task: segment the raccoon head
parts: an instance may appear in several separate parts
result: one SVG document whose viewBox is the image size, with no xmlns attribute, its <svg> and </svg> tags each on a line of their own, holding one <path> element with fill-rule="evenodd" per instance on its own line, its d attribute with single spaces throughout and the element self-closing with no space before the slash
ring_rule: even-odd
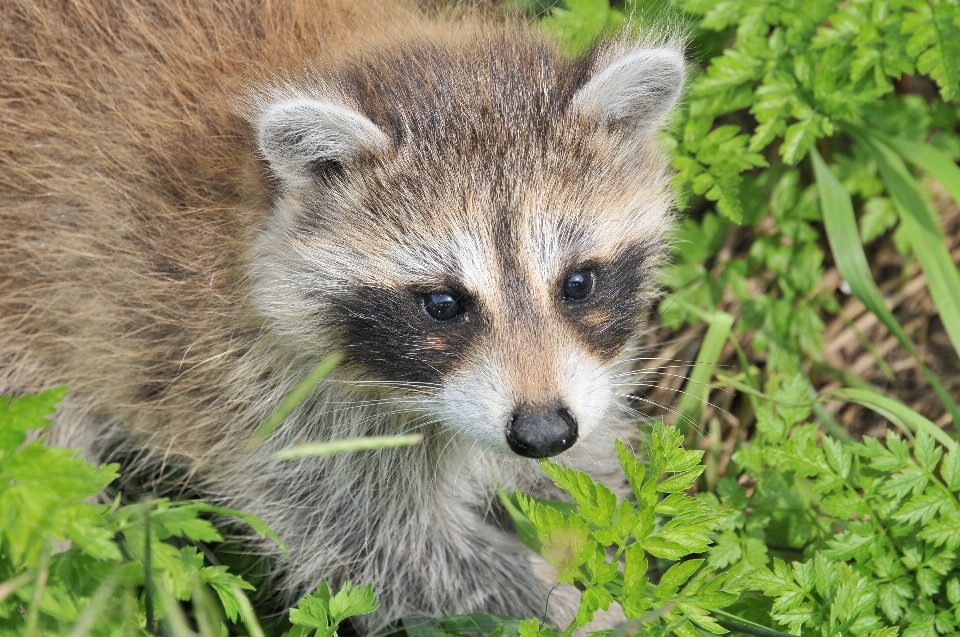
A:
<svg viewBox="0 0 960 637">
<path fill-rule="evenodd" d="M 597 430 L 617 399 L 615 369 L 626 360 L 652 293 L 652 272 L 663 256 L 671 203 L 666 166 L 654 136 L 679 96 L 684 80 L 683 56 L 675 47 L 600 49 L 581 61 L 567 61 L 544 45 L 510 36 L 462 46 L 412 45 L 314 79 L 315 89 L 270 91 L 254 119 L 259 148 L 279 186 L 271 226 L 261 237 L 257 269 L 258 300 L 290 342 L 307 350 L 341 349 L 357 381 L 391 388 L 422 415 L 495 450 L 535 458 L 558 455 Z"/>
</svg>

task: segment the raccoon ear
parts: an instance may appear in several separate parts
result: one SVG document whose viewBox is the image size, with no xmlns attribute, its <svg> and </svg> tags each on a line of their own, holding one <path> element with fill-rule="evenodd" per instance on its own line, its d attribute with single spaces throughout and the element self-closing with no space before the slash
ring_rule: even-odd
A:
<svg viewBox="0 0 960 637">
<path fill-rule="evenodd" d="M 612 123 L 625 124 L 641 132 L 649 132 L 661 126 L 680 95 L 685 79 L 685 65 L 681 52 L 670 48 L 638 49 L 614 62 L 595 75 L 577 92 L 572 101 L 572 109 L 583 114 L 601 117 Z"/>
<path fill-rule="evenodd" d="M 369 119 L 354 110 L 329 102 L 302 98 L 274 102 L 255 119 L 258 148 L 276 175 L 287 185 L 305 182 L 315 176 L 318 167 L 329 163 L 344 164 L 364 152 L 386 147 L 390 144 L 387 135 Z"/>
</svg>

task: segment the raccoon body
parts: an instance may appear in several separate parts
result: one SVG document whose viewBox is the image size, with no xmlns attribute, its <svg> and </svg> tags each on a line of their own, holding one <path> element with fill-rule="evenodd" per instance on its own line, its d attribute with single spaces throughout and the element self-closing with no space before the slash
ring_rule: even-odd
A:
<svg viewBox="0 0 960 637">
<path fill-rule="evenodd" d="M 327 580 L 373 582 L 381 608 L 357 625 L 369 633 L 403 616 L 487 612 L 567 622 L 576 610 L 576 590 L 554 587 L 548 567 L 489 518 L 497 488 L 547 489 L 535 458 L 549 456 L 612 481 L 617 474 L 612 439 L 633 437 L 621 381 L 652 292 L 652 273 L 663 256 L 671 196 L 655 133 L 679 95 L 684 63 L 676 43 L 606 45 L 575 61 L 516 25 L 488 23 L 478 16 L 430 14 L 397 2 L 329 0 L 282 2 L 22 0 L 0 4 L 0 117 L 0 394 L 32 392 L 63 383 L 72 387 L 52 426 L 51 441 L 79 447 L 95 461 L 122 460 L 127 475 L 159 482 L 170 476 L 209 499 L 262 516 L 282 537 L 289 553 L 275 556 L 277 588 L 290 600 Z M 286 462 L 272 460 L 273 452 L 294 443 L 413 432 L 425 435 L 419 446 Z M 289 390 L 334 350 L 344 361 L 259 449 L 248 451 L 251 436 Z"/>
</svg>

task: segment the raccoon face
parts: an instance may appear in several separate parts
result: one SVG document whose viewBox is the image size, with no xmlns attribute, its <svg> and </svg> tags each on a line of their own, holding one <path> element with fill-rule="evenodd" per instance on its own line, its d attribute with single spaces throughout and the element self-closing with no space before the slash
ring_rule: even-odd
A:
<svg viewBox="0 0 960 637">
<path fill-rule="evenodd" d="M 472 55 L 459 60 L 420 51 L 416 63 L 423 76 L 391 75 L 387 68 L 405 68 L 398 60 L 358 79 L 342 80 L 337 103 L 295 95 L 272 101 L 255 120 L 260 149 L 281 186 L 272 228 L 262 236 L 258 277 L 260 304 L 281 329 L 305 345 L 341 349 L 361 382 L 391 387 L 425 416 L 492 449 L 537 459 L 562 453 L 597 430 L 617 399 L 614 376 L 639 329 L 652 287 L 652 271 L 663 257 L 670 199 L 666 170 L 652 136 L 678 97 L 684 78 L 682 55 L 670 48 L 634 50 L 596 70 L 598 60 L 564 64 L 539 47 L 500 55 Z"/>
</svg>

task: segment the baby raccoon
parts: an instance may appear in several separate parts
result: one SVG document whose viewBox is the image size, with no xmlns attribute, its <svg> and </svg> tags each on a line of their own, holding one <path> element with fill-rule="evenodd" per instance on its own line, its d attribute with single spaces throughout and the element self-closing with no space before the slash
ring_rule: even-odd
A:
<svg viewBox="0 0 960 637">
<path fill-rule="evenodd" d="M 684 60 L 676 40 L 603 44 L 575 60 L 520 25 L 491 21 L 470 12 L 427 12 L 402 2 L 331 0 L 11 0 L 0 5 L 0 229 L 0 393 L 16 394 L 64 384 L 72 387 L 53 424 L 51 441 L 81 448 L 93 461 L 122 461 L 125 476 L 146 485 L 176 482 L 212 501 L 261 515 L 282 537 L 289 553 L 273 552 L 276 588 L 290 601 L 326 579 L 374 584 L 381 609 L 356 624 L 366 634 L 404 616 L 483 612 L 567 622 L 576 610 L 577 591 L 554 585 L 550 569 L 491 516 L 498 488 L 546 492 L 536 458 L 551 457 L 615 483 L 614 437 L 633 438 L 624 378 L 651 294 L 653 271 L 664 256 L 672 193 L 655 137 L 684 84 Z M 271 459 L 277 450 L 298 442 L 422 432 L 419 446 L 282 462 Z M 343 363 L 257 450 L 249 451 L 249 439 L 286 393 L 331 352 L 341 352 Z"/>
</svg>

